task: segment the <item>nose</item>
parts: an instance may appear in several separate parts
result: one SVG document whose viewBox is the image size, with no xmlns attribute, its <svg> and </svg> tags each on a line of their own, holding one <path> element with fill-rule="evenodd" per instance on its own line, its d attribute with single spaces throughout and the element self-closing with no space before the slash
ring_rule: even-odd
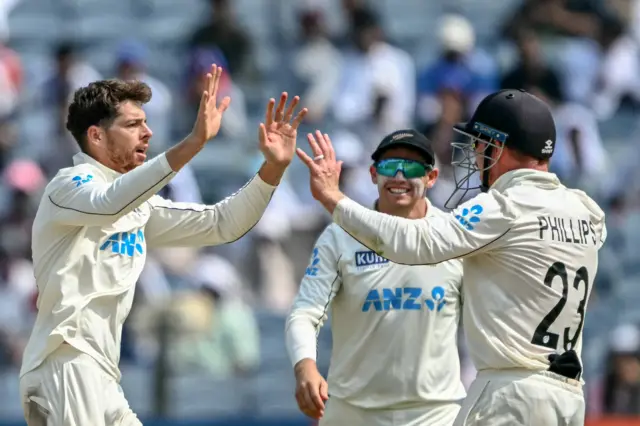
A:
<svg viewBox="0 0 640 426">
<path fill-rule="evenodd" d="M 143 126 L 143 137 L 150 139 L 153 135 L 153 133 L 147 123 L 144 123 Z"/>
</svg>

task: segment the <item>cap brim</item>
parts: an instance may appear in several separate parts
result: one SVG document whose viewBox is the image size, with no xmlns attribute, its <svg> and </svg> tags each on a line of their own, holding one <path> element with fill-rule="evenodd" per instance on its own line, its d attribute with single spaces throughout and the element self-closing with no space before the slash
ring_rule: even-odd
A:
<svg viewBox="0 0 640 426">
<path fill-rule="evenodd" d="M 435 164 L 435 154 L 433 151 L 412 143 L 408 142 L 399 141 L 387 146 L 382 148 L 378 148 L 371 156 L 372 160 L 377 161 L 379 160 L 383 153 L 389 149 L 403 146 L 417 152 L 425 158 L 425 162 L 433 167 Z"/>
</svg>

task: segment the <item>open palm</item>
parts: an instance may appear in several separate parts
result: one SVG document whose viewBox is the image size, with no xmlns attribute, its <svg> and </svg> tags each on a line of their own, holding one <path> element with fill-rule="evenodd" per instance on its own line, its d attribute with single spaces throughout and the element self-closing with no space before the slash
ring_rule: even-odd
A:
<svg viewBox="0 0 640 426">
<path fill-rule="evenodd" d="M 298 96 L 294 97 L 285 112 L 285 107 L 287 102 L 288 94 L 283 92 L 277 107 L 274 112 L 275 102 L 274 98 L 270 100 L 267 106 L 265 123 L 260 123 L 259 134 L 260 149 L 268 163 L 287 166 L 292 160 L 296 149 L 297 130 L 308 110 L 304 108 L 298 112 L 293 120 L 293 115 L 300 100 Z"/>
<path fill-rule="evenodd" d="M 229 97 L 224 97 L 218 106 L 217 99 L 220 80 L 222 73 L 222 68 L 212 64 L 211 72 L 207 74 L 205 88 L 203 92 L 195 124 L 191 134 L 196 137 L 204 143 L 213 138 L 217 135 L 220 129 L 223 114 L 227 109 L 231 101 Z"/>
</svg>

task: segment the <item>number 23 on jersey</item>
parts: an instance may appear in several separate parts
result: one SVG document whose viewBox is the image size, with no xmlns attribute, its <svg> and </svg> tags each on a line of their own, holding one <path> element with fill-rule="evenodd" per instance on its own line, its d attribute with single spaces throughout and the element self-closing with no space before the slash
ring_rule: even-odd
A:
<svg viewBox="0 0 640 426">
<path fill-rule="evenodd" d="M 560 335 L 549 331 L 550 327 L 555 323 L 565 307 L 569 298 L 569 275 L 566 265 L 561 262 L 554 262 L 548 270 L 544 279 L 544 284 L 551 288 L 555 278 L 560 278 L 562 285 L 562 296 L 558 302 L 549 313 L 545 316 L 537 327 L 531 341 L 534 344 L 560 351 L 559 345 Z M 572 298 L 576 293 L 576 289 L 582 297 L 577 308 L 577 314 L 580 318 L 578 326 L 575 332 L 572 336 L 570 327 L 565 327 L 563 333 L 563 349 L 567 351 L 575 347 L 581 334 L 584 323 L 585 315 L 585 307 L 589 293 L 589 278 L 587 268 L 583 266 L 577 270 L 573 279 L 573 285 Z"/>
</svg>

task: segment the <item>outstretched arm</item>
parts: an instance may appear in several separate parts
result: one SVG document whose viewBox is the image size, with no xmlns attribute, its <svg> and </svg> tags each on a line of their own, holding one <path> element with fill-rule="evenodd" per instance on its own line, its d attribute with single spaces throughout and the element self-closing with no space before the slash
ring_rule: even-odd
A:
<svg viewBox="0 0 640 426">
<path fill-rule="evenodd" d="M 503 199 L 492 194 L 483 194 L 469 201 L 450 214 L 417 220 L 398 217 L 370 210 L 345 197 L 340 191 L 338 185 L 340 170 L 340 162 L 336 161 L 335 154 L 329 137 L 318 132 L 315 137 L 309 134 L 309 140 L 314 156 L 314 160 L 298 149 L 298 154 L 310 170 L 311 190 L 314 197 L 323 204 L 332 215 L 335 222 L 354 238 L 380 255 L 396 263 L 407 264 L 435 264 L 456 258 L 465 257 L 496 246 L 509 230 L 513 219 Z"/>
<path fill-rule="evenodd" d="M 101 181 L 98 176 L 93 176 L 90 170 L 83 172 L 81 168 L 73 168 L 70 173 L 62 173 L 55 177 L 47 189 L 46 195 L 53 206 L 51 220 L 59 224 L 77 226 L 103 226 L 115 222 L 148 200 L 173 178 L 175 174 L 199 152 L 206 143 L 217 135 L 223 114 L 231 101 L 227 97 L 217 106 L 216 96 L 222 69 L 214 65 L 207 77 L 207 89 L 203 93 L 197 118 L 192 132 L 181 142 L 174 146 L 158 157 L 110 182 Z"/>
<path fill-rule="evenodd" d="M 297 128 L 308 110 L 303 109 L 293 118 L 299 98 L 295 97 L 286 110 L 287 93 L 283 93 L 278 106 L 274 112 L 275 100 L 271 99 L 267 105 L 266 120 L 259 128 L 259 146 L 265 158 L 265 162 L 256 176 L 237 193 L 215 205 L 209 206 L 187 203 L 174 203 L 160 197 L 155 197 L 151 200 L 152 214 L 145 230 L 148 244 L 152 246 L 196 246 L 217 245 L 235 241 L 250 231 L 261 218 L 281 178 L 292 159 L 295 151 L 297 132 Z"/>
</svg>

